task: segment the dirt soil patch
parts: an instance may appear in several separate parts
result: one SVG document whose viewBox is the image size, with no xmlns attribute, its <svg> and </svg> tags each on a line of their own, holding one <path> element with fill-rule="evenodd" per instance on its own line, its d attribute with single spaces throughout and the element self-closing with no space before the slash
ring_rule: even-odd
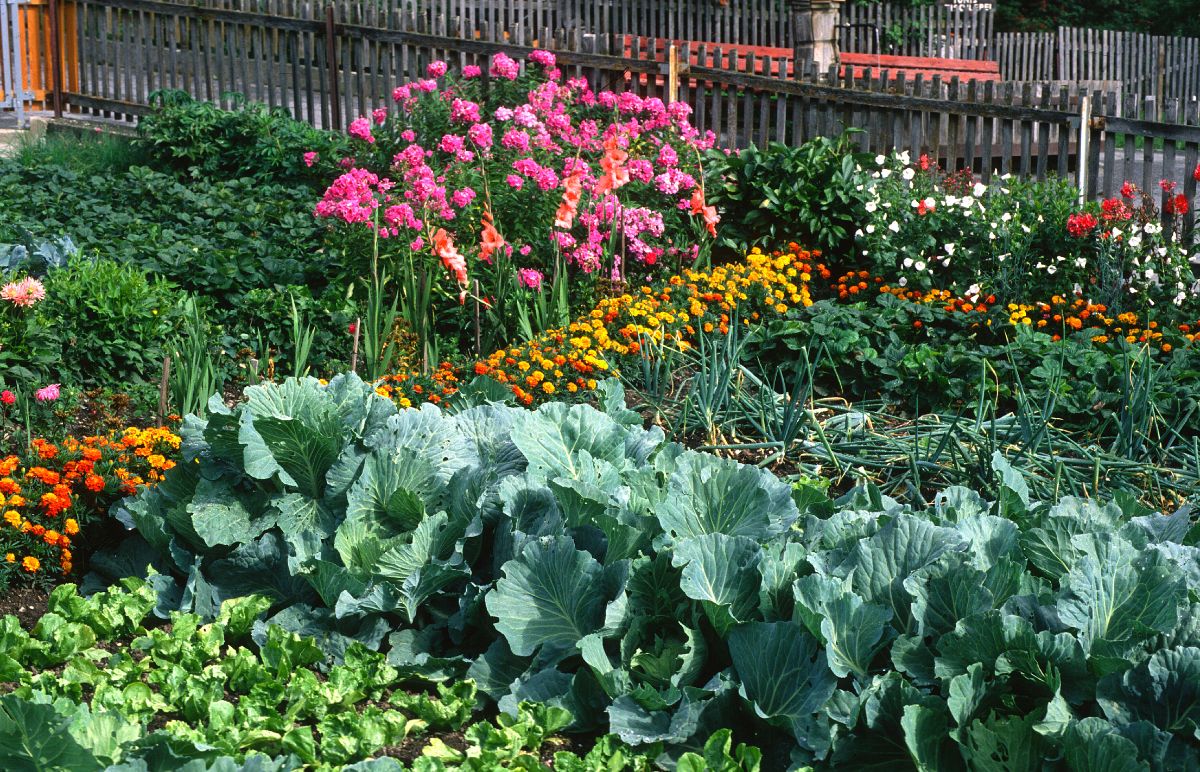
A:
<svg viewBox="0 0 1200 772">
<path fill-rule="evenodd" d="M 40 589 L 27 587 L 10 588 L 0 594 L 0 617 L 11 614 L 17 617 L 24 628 L 30 630 L 46 612 L 48 596 L 46 592 Z"/>
</svg>

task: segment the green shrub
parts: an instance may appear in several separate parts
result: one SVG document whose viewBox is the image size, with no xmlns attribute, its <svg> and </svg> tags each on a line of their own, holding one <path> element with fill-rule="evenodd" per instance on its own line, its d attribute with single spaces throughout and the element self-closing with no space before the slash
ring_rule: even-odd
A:
<svg viewBox="0 0 1200 772">
<path fill-rule="evenodd" d="M 160 278 L 149 279 L 140 269 L 105 259 L 75 259 L 65 267 L 52 270 L 46 280 L 46 298 L 38 307 L 40 321 L 62 345 L 59 371 L 71 377 L 71 383 L 92 386 L 142 382 L 156 378 L 161 364 L 164 343 L 173 330 L 182 295 L 174 285 Z"/>
<path fill-rule="evenodd" d="M 247 102 L 241 94 L 235 95 L 233 110 L 227 110 L 208 102 L 198 101 L 181 91 L 162 91 L 150 96 L 157 109 L 139 122 L 138 146 L 172 167 L 196 175 L 225 178 L 253 177 L 276 183 L 299 183 L 321 188 L 327 183 L 327 168 L 348 152 L 348 140 L 344 134 L 322 131 L 294 119 L 285 108 Z M 304 153 L 317 152 L 322 164 L 311 167 L 304 162 Z"/>
<path fill-rule="evenodd" d="M 839 258 L 851 250 L 863 200 L 861 191 L 864 178 L 861 167 L 866 157 L 853 151 L 853 135 L 846 134 L 836 139 L 817 137 L 796 148 L 775 142 L 762 149 L 753 146 L 731 154 L 718 150 L 711 150 L 706 158 L 707 196 L 721 211 L 722 220 L 718 232 L 718 242 L 723 249 L 739 255 L 755 245 L 771 250 L 792 241 Z"/>
</svg>

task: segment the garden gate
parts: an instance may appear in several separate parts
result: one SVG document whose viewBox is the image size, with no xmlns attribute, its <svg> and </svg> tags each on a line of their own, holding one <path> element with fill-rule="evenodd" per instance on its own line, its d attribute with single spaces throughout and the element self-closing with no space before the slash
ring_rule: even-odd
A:
<svg viewBox="0 0 1200 772">
<path fill-rule="evenodd" d="M 0 0 L 0 109 L 11 109 L 15 111 L 18 125 L 24 127 L 24 102 L 32 100 L 33 94 L 25 89 L 22 46 L 22 30 L 19 7 L 28 0 Z"/>
</svg>

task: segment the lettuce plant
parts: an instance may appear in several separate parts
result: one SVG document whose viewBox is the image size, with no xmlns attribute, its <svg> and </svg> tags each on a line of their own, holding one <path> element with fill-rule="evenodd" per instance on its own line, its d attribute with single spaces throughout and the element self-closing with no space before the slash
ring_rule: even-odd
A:
<svg viewBox="0 0 1200 772">
<path fill-rule="evenodd" d="M 811 488 L 795 489 L 762 470 L 667 443 L 658 428 L 644 429 L 614 383 L 601 388 L 603 410 L 550 402 L 534 412 L 486 403 L 451 415 L 431 406 L 398 411 L 352 375 L 324 385 L 309 379 L 251 388 L 233 412 L 214 402 L 207 421 L 188 419 L 183 460 L 162 485 L 129 501 L 121 516 L 138 529 L 165 575 L 153 577 L 160 605 L 213 617 L 225 601 L 255 593 L 271 603 L 262 626 L 311 635 L 324 653 L 343 657 L 357 643 L 382 651 L 398 673 L 436 681 L 469 678 L 508 715 L 529 700 L 568 710 L 574 729 L 610 731 L 629 744 L 695 748 L 719 726 L 754 738 L 770 768 L 816 762 L 861 766 L 916 761 L 922 768 L 993 767 L 996 758 L 1064 758 L 1084 767 L 1095 749 L 1160 768 L 1197 762 L 1200 558 L 1187 508 L 1167 517 L 1140 510 L 1130 500 L 1034 502 L 1023 478 L 998 455 L 993 460 L 999 494 L 992 502 L 965 488 L 947 488 L 927 511 L 913 512 L 866 486 L 833 503 Z"/>
</svg>

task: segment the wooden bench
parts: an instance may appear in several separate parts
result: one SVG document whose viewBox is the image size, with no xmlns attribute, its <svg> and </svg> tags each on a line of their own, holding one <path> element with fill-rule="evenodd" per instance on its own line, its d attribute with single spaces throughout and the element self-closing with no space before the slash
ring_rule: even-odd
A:
<svg viewBox="0 0 1200 772">
<path fill-rule="evenodd" d="M 622 54 L 626 58 L 667 63 L 669 45 L 675 44 L 681 56 L 681 64 L 722 69 L 728 68 L 731 56 L 737 71 L 749 74 L 789 78 L 793 76 L 793 51 L 789 48 L 728 44 L 708 44 L 690 42 L 686 62 L 683 58 L 684 41 L 625 35 Z M 960 81 L 1001 81 L 999 63 L 991 61 L 849 53 L 842 53 L 839 76 L 845 78 L 848 68 L 854 78 L 861 78 L 869 68 L 874 78 L 887 71 L 889 79 L 902 74 L 910 82 L 920 75 L 927 81 L 940 75 L 944 83 L 957 76 Z M 720 51 L 722 60 L 717 62 L 715 54 Z M 706 56 L 701 56 L 701 45 L 705 47 Z"/>
<path fill-rule="evenodd" d="M 679 52 L 681 64 L 726 69 L 730 54 L 734 55 L 738 71 L 743 73 L 778 77 L 782 72 L 783 77 L 792 77 L 793 52 L 790 48 L 729 44 L 689 42 L 688 57 L 683 59 L 684 41 L 625 35 L 622 54 L 626 58 L 635 58 L 662 63 L 667 63 L 669 46 L 674 44 Z M 771 72 L 765 72 L 768 57 L 771 63 Z M 717 62 L 715 56 L 718 50 L 721 54 L 722 62 Z M 701 46 L 705 46 L 707 56 L 701 57 Z M 753 65 L 749 58 L 753 54 Z"/>
<path fill-rule="evenodd" d="M 876 78 L 882 71 L 888 72 L 890 79 L 902 74 L 909 82 L 920 74 L 927 81 L 939 75 L 944 83 L 956 76 L 961 81 L 1001 81 L 1001 76 L 998 62 L 989 61 L 851 53 L 842 53 L 839 75 L 845 78 L 848 67 L 854 78 L 862 77 L 868 68 Z"/>
</svg>

